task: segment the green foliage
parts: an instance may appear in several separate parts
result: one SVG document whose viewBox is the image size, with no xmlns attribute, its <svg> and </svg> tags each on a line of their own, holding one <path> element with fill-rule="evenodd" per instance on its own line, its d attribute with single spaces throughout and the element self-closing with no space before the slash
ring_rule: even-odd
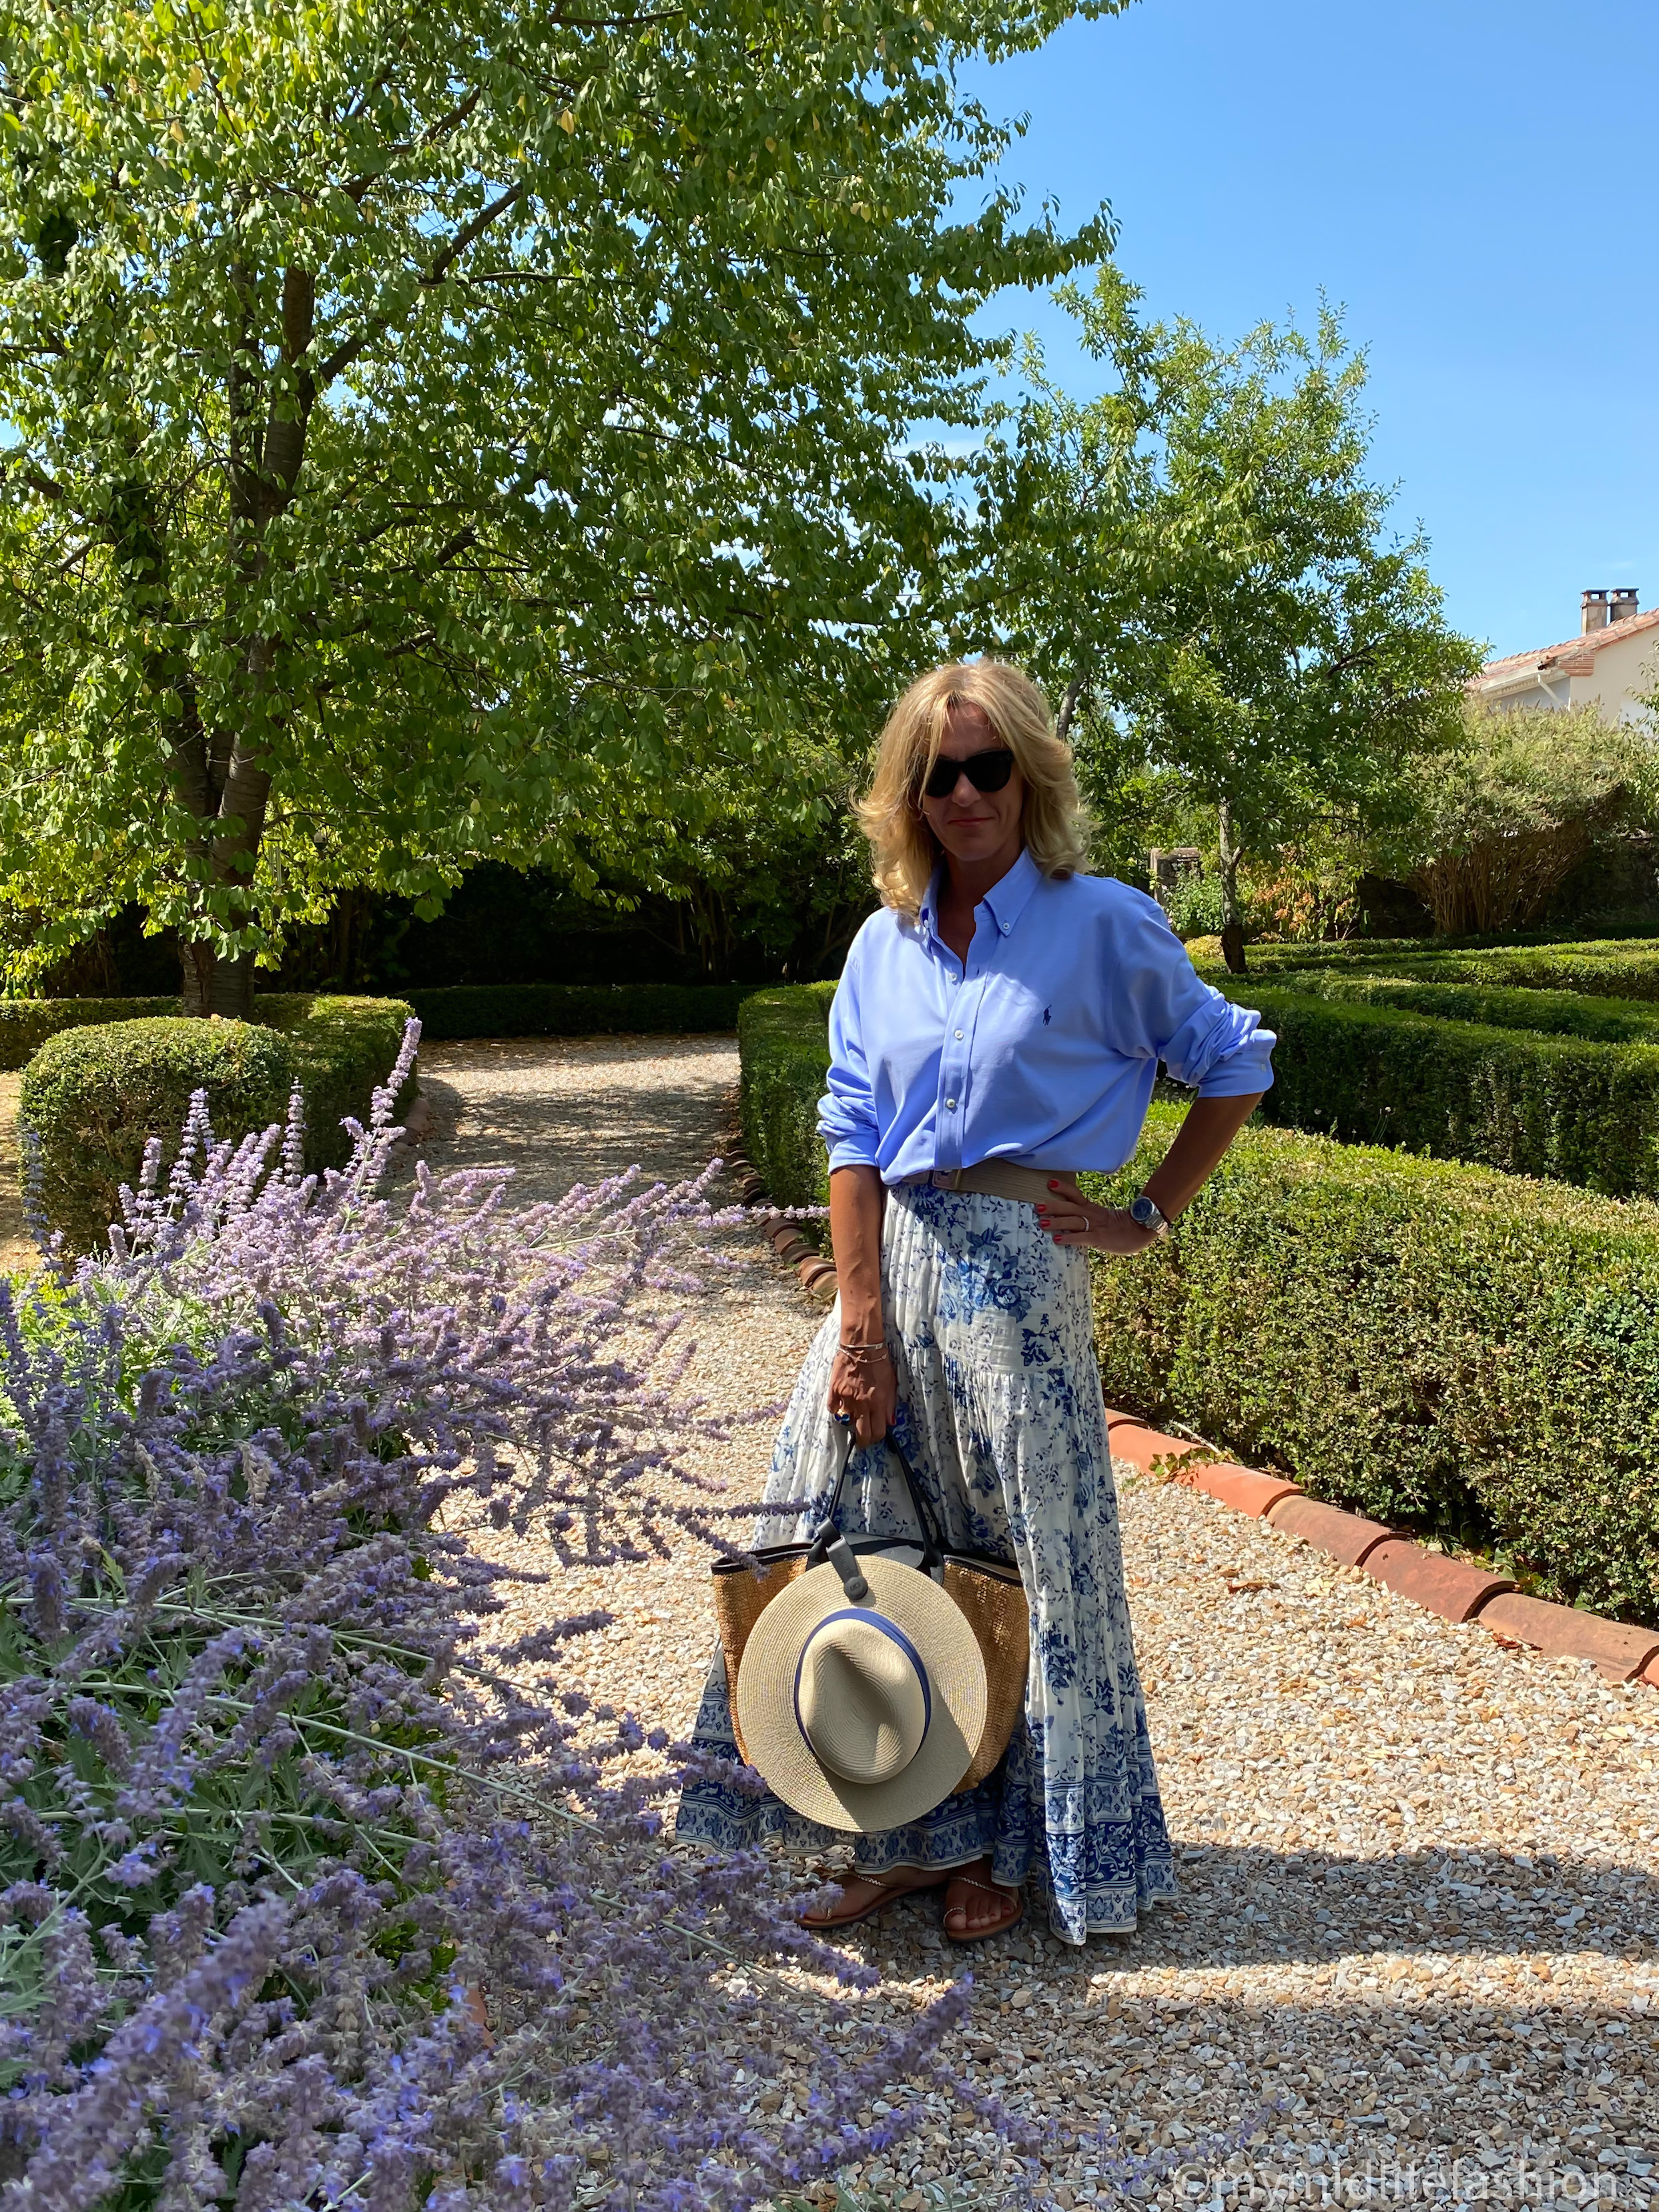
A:
<svg viewBox="0 0 1659 2212">
<path fill-rule="evenodd" d="M 1195 937 L 1212 935 L 1220 930 L 1223 919 L 1222 885 L 1214 875 L 1190 870 L 1181 875 L 1171 887 L 1165 907 L 1169 920 L 1176 934 L 1185 942 Z"/>
<path fill-rule="evenodd" d="M 1650 824 L 1659 811 L 1659 769 L 1651 737 L 1626 724 L 1607 725 L 1593 705 L 1560 714 L 1468 712 L 1456 744 L 1410 764 L 1405 780 L 1407 810 L 1376 855 L 1376 865 L 1412 885 L 1444 935 L 1514 929 L 1534 919 L 1595 844 L 1620 827 Z"/>
<path fill-rule="evenodd" d="M 1529 945 L 1423 955 L 1409 963 L 1390 957 L 1390 972 L 1420 975 L 1426 980 L 1471 982 L 1497 988 L 1510 988 L 1575 992 L 1595 997 L 1659 1002 L 1659 942 L 1614 939 L 1561 945 Z"/>
<path fill-rule="evenodd" d="M 1659 1618 L 1659 1209 L 1642 1202 L 1619 1205 L 1554 1186 L 1251 1126 L 1164 1244 L 1133 1260 L 1094 1262 L 1097 1339 L 1108 1401 L 1155 1419 L 1180 1419 L 1249 1463 L 1281 1466 L 1319 1497 L 1492 1547 L 1544 1595 L 1650 1621 Z M 1155 1107 L 1138 1158 L 1111 1186 L 1122 1194 L 1145 1179 L 1178 1126 L 1175 1110 Z"/>
<path fill-rule="evenodd" d="M 782 1206 L 807 1206 L 828 1201 L 827 1161 L 817 1132 L 817 1106 L 825 1090 L 829 1056 L 826 1024 L 836 985 L 822 982 L 763 991 L 746 997 L 737 1018 L 741 1065 L 740 1122 L 747 1151 L 775 1202 Z"/>
<path fill-rule="evenodd" d="M 1413 979 L 1393 974 L 1373 974 L 1349 969 L 1293 970 L 1295 993 L 1346 1003 L 1378 1006 L 1448 1021 L 1581 1037 L 1607 1043 L 1659 1044 L 1659 1006 L 1651 1010 L 1632 1001 L 1596 998 L 1564 990 L 1535 990 Z M 1242 996 L 1248 987 L 1235 985 Z"/>
<path fill-rule="evenodd" d="M 1085 349 L 1114 380 L 1102 398 L 1082 404 L 1053 386 L 1035 349 L 1026 362 L 1031 396 L 988 451 L 980 474 L 981 563 L 970 586 L 968 642 L 997 641 L 1027 660 L 1074 714 L 1085 788 L 1109 834 L 1126 814 L 1143 826 L 1158 787 L 1166 810 L 1200 800 L 1221 823 L 1220 867 L 1229 918 L 1239 921 L 1237 863 L 1315 827 L 1355 830 L 1390 816 L 1404 761 L 1447 743 L 1479 652 L 1448 628 L 1419 542 L 1396 543 L 1388 532 L 1392 491 L 1367 475 L 1370 424 L 1364 410 L 1364 364 L 1328 310 L 1313 335 L 1262 325 L 1233 349 L 1219 349 L 1190 324 L 1142 325 L 1133 293 L 1109 269 L 1091 299 L 1070 293 Z"/>
<path fill-rule="evenodd" d="M 699 1033 L 728 1031 L 738 1026 L 738 1011 L 751 987 L 738 985 L 624 985 L 589 987 L 528 984 L 501 986 L 462 986 L 411 989 L 409 1000 L 422 1024 L 422 1040 L 526 1036 L 572 1036 L 626 1033 Z"/>
<path fill-rule="evenodd" d="M 1371 1004 L 1341 1003 L 1301 993 L 1297 988 L 1236 982 L 1231 995 L 1256 1007 L 1280 1040 L 1274 1054 L 1275 1081 L 1262 1109 L 1276 1122 L 1360 1142 L 1386 1144 L 1574 1183 L 1609 1194 L 1659 1194 L 1659 1045 L 1619 1044 L 1436 1018 Z"/>
<path fill-rule="evenodd" d="M 1154 1419 L 1180 1419 L 1252 1463 L 1283 1466 L 1317 1496 L 1478 1544 L 1492 1544 L 1542 1593 L 1644 1619 L 1659 1618 L 1659 1207 L 1458 1164 L 1251 1124 L 1166 1243 L 1131 1260 L 1095 1260 L 1097 1341 L 1108 1400 Z M 828 1062 L 825 1023 L 832 986 L 757 993 L 739 1015 L 745 1139 L 775 1197 L 799 1204 L 823 1194 L 826 1167 L 813 1126 Z M 1121 1203 L 1145 1181 L 1178 1127 L 1183 1109 L 1158 1104 L 1135 1158 L 1117 1177 L 1089 1180 Z M 1303 1002 L 1338 1018 L 1364 1011 Z"/>
<path fill-rule="evenodd" d="M 1511 988 L 1581 991 L 1594 996 L 1641 998 L 1659 995 L 1659 933 L 1607 939 L 1560 941 L 1539 935 L 1482 937 L 1449 947 L 1421 938 L 1267 943 L 1250 947 L 1251 970 L 1268 976 L 1325 969 L 1449 982 L 1467 982 L 1498 989 Z M 1227 980 L 1218 943 L 1203 939 L 1188 944 L 1188 954 L 1201 974 L 1224 985 Z"/>
<path fill-rule="evenodd" d="M 21 1091 L 20 1119 L 39 1140 L 42 1200 L 49 1219 L 76 1250 L 91 1249 L 119 1212 L 119 1188 L 137 1183 L 148 1139 L 158 1136 L 168 1163 L 194 1091 L 206 1089 L 216 1136 L 233 1139 L 284 1121 L 292 1085 L 298 1082 L 307 1100 L 307 1166 L 314 1169 L 343 1163 L 350 1146 L 340 1122 L 346 1114 L 366 1119 L 374 1090 L 394 1060 L 410 1008 L 395 1000 L 272 994 L 255 1002 L 261 1018 L 255 1023 L 172 1018 L 139 1018 L 69 1030 L 48 1039 L 26 1067 Z"/>
<path fill-rule="evenodd" d="M 180 1009 L 178 998 L 62 999 L 58 1000 L 17 999 L 0 1000 L 0 1070 L 14 1070 L 23 1066 L 47 1038 L 67 1030 L 126 1020 L 176 1015 Z"/>
<path fill-rule="evenodd" d="M 753 818 L 805 822 L 901 672 L 926 653 L 954 462 L 912 428 L 973 422 L 981 375 L 1006 356 L 975 318 L 1005 286 L 1045 284 L 1108 247 L 1103 218 L 1064 237 L 1046 216 L 1026 226 L 992 173 L 1011 139 L 956 83 L 964 60 L 1032 48 L 1069 15 L 1108 13 L 1117 0 L 732 0 L 717 9 L 569 15 L 483 1 L 304 13 L 238 0 L 208 14 L 98 0 L 69 15 L 46 0 L 14 0 L 0 52 L 0 417 L 8 424 L 0 515 L 0 886 L 43 914 L 42 957 L 132 899 L 204 955 L 275 954 L 286 925 L 320 920 L 343 884 L 435 899 L 479 855 L 556 866 L 580 891 L 611 861 L 663 843 L 669 868 L 739 787 Z"/>
<path fill-rule="evenodd" d="M 254 999 L 255 1018 L 280 1031 L 291 1055 L 292 1079 L 301 1085 L 307 1115 L 307 1166 L 315 1168 L 343 1164 L 349 1154 L 350 1140 L 341 1125 L 345 1117 L 366 1120 L 374 1092 L 395 1062 L 411 1009 L 405 1000 L 343 995 L 269 994 Z M 398 1111 L 406 1110 L 414 1097 L 413 1081 L 395 1103 Z"/>
</svg>

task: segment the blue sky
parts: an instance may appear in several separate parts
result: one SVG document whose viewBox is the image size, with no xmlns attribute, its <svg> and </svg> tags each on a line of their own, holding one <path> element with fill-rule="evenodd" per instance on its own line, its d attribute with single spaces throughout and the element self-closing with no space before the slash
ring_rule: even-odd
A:
<svg viewBox="0 0 1659 2212">
<path fill-rule="evenodd" d="M 1117 260 L 1156 316 L 1185 313 L 1224 339 L 1267 317 L 1312 321 L 1322 286 L 1370 354 L 1376 475 L 1398 487 L 1397 514 L 1407 529 L 1422 522 L 1452 622 L 1500 653 L 1544 645 L 1576 632 L 1582 587 L 1637 585 L 1644 609 L 1659 605 L 1659 428 L 1653 397 L 1659 358 L 1659 11 L 1647 0 L 1577 6 L 1529 0 L 1139 0 L 1123 16 L 1066 27 L 1043 51 L 965 77 L 994 113 L 1031 118 L 1004 171 L 1075 222 L 1107 199 L 1121 227 Z M 1062 380 L 1083 391 L 1097 373 L 1068 343 L 1066 319 L 1048 301 L 1016 295 L 999 304 L 996 322 L 1041 331 Z"/>
</svg>

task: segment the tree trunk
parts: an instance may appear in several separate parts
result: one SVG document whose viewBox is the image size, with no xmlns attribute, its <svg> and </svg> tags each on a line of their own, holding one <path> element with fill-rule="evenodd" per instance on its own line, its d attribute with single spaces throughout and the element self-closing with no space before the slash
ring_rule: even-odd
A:
<svg viewBox="0 0 1659 2212">
<path fill-rule="evenodd" d="M 232 960 L 219 957 L 210 939 L 180 943 L 182 977 L 181 1001 L 184 1015 L 199 1018 L 216 1016 L 228 1019 L 252 1019 L 255 957 L 250 953 Z"/>
<path fill-rule="evenodd" d="M 292 265 L 283 271 L 281 345 L 284 373 L 268 392 L 262 422 L 258 411 L 265 375 L 249 374 L 245 361 L 259 359 L 253 274 L 240 263 L 232 270 L 232 283 L 243 311 L 240 346 L 232 359 L 226 393 L 229 428 L 230 543 L 236 585 L 229 612 L 234 633 L 246 611 L 256 609 L 266 568 L 265 533 L 293 497 L 304 456 L 307 428 L 318 392 L 306 359 L 314 330 L 314 277 L 307 270 Z M 279 645 L 254 618 L 243 633 L 240 731 L 223 720 L 204 741 L 197 724 L 197 746 L 183 753 L 174 775 L 186 783 L 186 802 L 198 818 L 217 823 L 207 839 L 214 884 L 231 891 L 227 911 L 232 927 L 253 920 L 252 886 L 270 796 L 269 741 L 273 720 L 280 719 L 272 695 Z M 187 1015 L 249 1019 L 252 1012 L 254 962 L 252 954 L 220 959 L 210 939 L 186 939 L 181 948 L 183 1009 Z"/>
<path fill-rule="evenodd" d="M 1218 871 L 1222 896 L 1221 945 L 1228 972 L 1241 975 L 1247 973 L 1243 908 L 1238 891 L 1237 873 L 1241 854 L 1236 841 L 1231 802 L 1224 798 L 1218 805 Z"/>
<path fill-rule="evenodd" d="M 255 963 L 253 954 L 248 953 L 233 960 L 216 958 L 214 964 L 210 1012 L 225 1018 L 252 1019 Z"/>
<path fill-rule="evenodd" d="M 1056 722 L 1056 737 L 1063 743 L 1069 743 L 1069 732 L 1075 714 L 1083 683 L 1082 676 L 1073 675 L 1066 688 Z"/>
</svg>

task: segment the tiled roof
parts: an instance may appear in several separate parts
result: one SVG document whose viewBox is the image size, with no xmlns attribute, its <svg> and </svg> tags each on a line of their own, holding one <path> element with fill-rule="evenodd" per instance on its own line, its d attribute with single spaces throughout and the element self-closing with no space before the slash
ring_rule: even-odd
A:
<svg viewBox="0 0 1659 2212">
<path fill-rule="evenodd" d="M 1659 610 L 1621 619 L 1597 630 L 1546 647 L 1506 656 L 1486 664 L 1475 681 L 1481 690 L 1527 672 L 1541 673 L 1558 667 L 1565 673 L 1587 673 L 1594 655 L 1604 647 L 1659 627 Z M 1581 668 L 1565 665 L 1581 658 L 1586 665 Z"/>
</svg>

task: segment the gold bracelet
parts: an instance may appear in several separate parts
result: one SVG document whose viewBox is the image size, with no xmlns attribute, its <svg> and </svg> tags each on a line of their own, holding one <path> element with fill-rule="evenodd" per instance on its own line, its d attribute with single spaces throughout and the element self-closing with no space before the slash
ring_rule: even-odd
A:
<svg viewBox="0 0 1659 2212">
<path fill-rule="evenodd" d="M 890 1349 L 884 1340 L 880 1342 L 849 1344 L 842 1342 L 837 1346 L 840 1352 L 855 1355 L 877 1352 L 888 1353 Z"/>
</svg>

